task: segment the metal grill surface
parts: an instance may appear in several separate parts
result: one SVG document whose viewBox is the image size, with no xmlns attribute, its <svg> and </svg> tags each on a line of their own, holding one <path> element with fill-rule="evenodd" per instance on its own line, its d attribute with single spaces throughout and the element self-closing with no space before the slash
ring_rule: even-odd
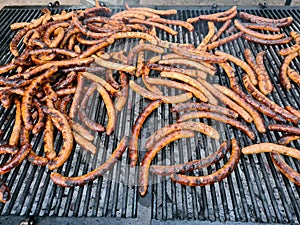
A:
<svg viewBox="0 0 300 225">
<path fill-rule="evenodd" d="M 276 223 L 284 223 L 288 224 L 300 222 L 300 188 L 291 183 L 275 169 L 268 154 L 263 154 L 243 156 L 233 174 L 221 182 L 203 187 L 187 187 L 172 183 L 170 179 L 152 175 L 148 192 L 145 197 L 139 197 L 137 184 L 138 168 L 129 168 L 127 152 L 120 161 L 103 177 L 82 187 L 70 188 L 62 188 L 53 184 L 50 179 L 50 171 L 46 168 L 34 166 L 27 162 L 23 163 L 8 174 L 3 175 L 3 179 L 11 189 L 12 197 L 8 203 L 0 205 L 0 215 L 5 216 L 11 215 L 20 216 L 80 217 L 141 218 L 145 221 L 158 220 L 168 221 L 181 220 Z M 69 160 L 57 171 L 67 176 L 74 176 L 83 174 L 93 169 L 105 161 L 124 135 L 130 135 L 131 126 L 138 114 L 149 102 L 133 92 L 130 92 L 128 103 L 125 108 L 118 116 L 117 129 L 113 135 L 109 137 L 103 134 L 96 134 L 94 142 L 99 149 L 95 157 L 76 146 Z M 281 106 L 290 105 L 300 108 L 299 87 L 294 85 L 292 90 L 287 92 L 279 86 L 278 72 L 282 59 L 277 53 L 279 49 L 286 46 L 269 47 L 250 43 L 240 38 L 219 48 L 244 60 L 243 52 L 244 48 L 250 48 L 255 55 L 263 49 L 267 52 L 265 63 L 272 80 L 275 85 L 275 89 L 270 98 Z M 168 146 L 155 158 L 155 163 L 168 165 L 207 156 L 220 145 L 213 140 L 199 134 L 195 138 L 188 140 L 182 140 Z M 11 23 L 19 21 L 29 21 L 41 15 L 40 8 L 6 8 L 0 11 L 0 59 L 1 65 L 12 60 L 12 56 L 9 52 L 9 43 L 15 32 L 8 29 Z M 170 105 L 163 105 L 147 120 L 142 130 L 140 145 L 143 146 L 145 139 L 156 129 L 175 122 L 175 117 L 170 111 Z M 246 7 L 242 9 L 253 14 L 271 18 L 280 18 L 290 16 L 294 18 L 293 24 L 284 30 L 287 35 L 291 29 L 300 32 L 300 8 L 268 8 L 263 10 Z M 196 23 L 194 32 L 189 32 L 175 26 L 171 26 L 179 32 L 178 36 L 172 37 L 164 32 L 158 31 L 159 38 L 175 42 L 199 44 L 207 32 L 207 22 Z M 241 147 L 253 144 L 245 135 L 229 126 L 203 119 L 203 121 L 217 128 L 221 135 L 221 140 L 237 137 L 240 143 Z M 14 107 L 7 109 L 0 106 L 0 129 L 4 131 L 3 141 L 7 140 L 12 130 L 13 120 L 15 113 Z M 106 117 L 103 102 L 97 96 L 93 96 L 89 104 L 89 115 L 98 122 L 105 123 Z M 196 15 L 212 13 L 223 9 L 212 10 L 208 7 L 197 8 L 188 7 L 178 9 L 178 14 L 169 18 L 185 20 Z M 137 43 L 137 40 L 126 40 L 108 48 L 108 50 L 128 50 Z M 264 134 L 257 134 L 257 142 L 275 142 L 280 135 L 271 131 Z M 215 76 L 208 78 L 210 82 L 228 85 L 228 81 L 223 71 L 219 70 Z M 33 138 L 33 148 L 42 153 L 43 138 L 41 134 Z M 196 171 L 195 174 L 209 173 L 216 168 L 220 168 L 228 159 L 228 154 L 226 159 L 203 171 Z M 287 162 L 300 172 L 300 166 L 298 161 L 286 158 Z M 58 150 L 62 143 L 61 135 L 57 135 L 55 141 L 55 146 Z M 299 57 L 293 63 L 294 67 L 300 70 Z M 242 72 L 239 68 L 235 67 L 237 75 L 241 81 Z M 177 94 L 174 90 L 165 89 L 165 94 Z M 6 162 L 7 157 L 0 157 L 0 163 Z M 300 143 L 296 142 L 291 145 L 298 148 Z M 143 155 L 145 149 L 141 146 L 141 155 Z M 72 10 L 76 8 L 69 7 L 63 9 Z M 266 121 L 270 121 L 267 117 L 263 117 Z M 53 13 L 60 12 L 57 8 Z M 254 130 L 255 126 L 249 125 Z M 114 9 L 115 12 L 122 9 Z M 222 24 L 216 24 L 219 28 Z"/>
</svg>

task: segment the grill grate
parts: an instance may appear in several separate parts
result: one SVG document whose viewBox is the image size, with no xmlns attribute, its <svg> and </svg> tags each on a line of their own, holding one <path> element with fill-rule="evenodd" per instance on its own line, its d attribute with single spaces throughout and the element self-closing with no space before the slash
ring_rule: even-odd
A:
<svg viewBox="0 0 300 225">
<path fill-rule="evenodd" d="M 170 180 L 155 175 L 151 176 L 148 194 L 142 198 L 138 195 L 138 189 L 136 185 L 138 168 L 130 168 L 127 151 L 121 161 L 103 177 L 83 187 L 69 188 L 62 188 L 52 184 L 49 169 L 33 166 L 25 162 L 8 174 L 3 175 L 3 180 L 8 183 L 12 193 L 12 200 L 6 204 L 0 204 L 0 215 L 5 216 L 13 215 L 18 216 L 82 217 L 89 218 L 97 217 L 120 218 L 139 218 L 145 221 L 187 220 L 274 223 L 283 223 L 288 224 L 300 222 L 300 188 L 291 183 L 275 169 L 268 154 L 242 156 L 239 164 L 232 175 L 219 183 L 203 187 L 187 187 L 174 184 Z M 58 171 L 67 176 L 72 176 L 86 173 L 105 161 L 122 137 L 130 134 L 130 128 L 138 114 L 149 102 L 131 91 L 128 103 L 122 113 L 118 115 L 117 129 L 113 135 L 109 137 L 101 134 L 97 135 L 94 142 L 98 148 L 98 153 L 94 156 L 87 153 L 77 146 L 68 161 Z M 204 157 L 216 149 L 219 144 L 209 138 L 199 135 L 192 140 L 181 140 L 170 145 L 158 155 L 155 162 L 166 165 Z M 0 11 L 0 26 L 2 31 L 0 37 L 0 61 L 1 65 L 13 59 L 9 52 L 9 43 L 15 32 L 9 31 L 9 25 L 14 22 L 21 21 L 29 21 L 41 15 L 39 7 L 33 8 L 6 8 Z M 265 63 L 273 82 L 278 84 L 278 72 L 282 59 L 277 53 L 279 46 L 271 47 L 256 45 L 239 39 L 220 47 L 222 51 L 228 52 L 243 59 L 242 51 L 246 48 L 250 48 L 255 54 L 262 50 L 267 50 Z M 284 29 L 287 35 L 291 29 L 300 32 L 300 8 L 270 8 L 263 10 L 244 7 L 247 12 L 265 17 L 274 18 L 293 16 L 294 21 L 290 28 Z M 175 122 L 175 117 L 170 112 L 170 105 L 162 105 L 145 123 L 141 136 L 147 138 L 156 129 Z M 179 31 L 178 36 L 173 37 L 163 32 L 158 32 L 159 38 L 171 41 L 198 45 L 208 30 L 206 23 L 198 23 L 195 27 L 195 32 L 191 33 L 175 26 L 171 27 Z M 276 85 L 275 89 L 270 98 L 282 106 L 290 104 L 300 109 L 299 87 L 295 87 L 289 92 L 282 89 L 280 85 Z M 241 146 L 246 146 L 253 143 L 239 131 L 228 126 L 205 119 L 201 120 L 217 128 L 222 135 L 221 140 L 225 140 L 234 136 L 239 138 Z M 2 140 L 7 140 L 12 129 L 13 119 L 15 112 L 15 108 L 5 109 L 0 105 L 0 129 L 6 132 Z M 196 15 L 216 12 L 208 7 L 196 8 L 187 8 L 178 10 L 178 14 L 172 18 L 185 20 Z M 104 105 L 95 95 L 90 102 L 90 116 L 95 115 L 94 119 L 101 123 L 105 122 Z M 259 142 L 275 142 L 279 136 L 271 132 L 264 134 L 257 134 Z M 138 40 L 128 40 L 124 43 L 119 42 L 111 48 L 115 50 L 129 50 Z M 228 86 L 228 80 L 221 70 L 209 80 Z M 42 133 L 33 139 L 34 149 L 42 149 Z M 300 167 L 299 161 L 287 158 L 287 162 L 299 171 Z M 56 135 L 56 149 L 60 147 L 62 140 L 61 135 Z M 217 170 L 227 161 L 228 157 L 215 165 Z M 299 58 L 292 65 L 300 71 Z M 205 170 L 196 173 L 201 174 L 214 170 L 213 166 Z M 241 81 L 242 71 L 236 67 L 237 75 Z M 165 89 L 164 93 L 177 94 L 172 90 Z M 0 163 L 6 161 L 7 157 L 0 157 Z M 299 149 L 299 142 L 291 145 Z M 145 138 L 141 138 L 140 143 L 143 147 Z M 71 10 L 76 8 L 69 7 L 64 9 Z M 141 149 L 141 156 L 145 150 Z M 53 13 L 59 12 L 57 8 Z"/>
</svg>

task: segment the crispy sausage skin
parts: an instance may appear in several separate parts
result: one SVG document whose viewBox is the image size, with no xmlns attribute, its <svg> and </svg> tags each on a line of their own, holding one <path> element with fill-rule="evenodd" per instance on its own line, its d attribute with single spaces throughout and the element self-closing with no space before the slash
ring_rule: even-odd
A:
<svg viewBox="0 0 300 225">
<path fill-rule="evenodd" d="M 217 182 L 221 181 L 232 173 L 235 169 L 238 163 L 240 158 L 241 152 L 240 148 L 236 139 L 232 139 L 232 150 L 231 155 L 227 163 L 221 168 L 215 172 L 214 173 L 202 176 L 191 176 L 180 174 L 175 173 L 170 176 L 172 180 L 173 181 L 177 183 L 189 186 L 203 186 Z"/>
<path fill-rule="evenodd" d="M 114 165 L 122 156 L 127 147 L 128 142 L 128 138 L 124 137 L 120 142 L 108 160 L 103 164 L 98 167 L 92 171 L 84 175 L 76 177 L 65 177 L 60 174 L 56 172 L 52 172 L 50 176 L 51 179 L 54 183 L 63 187 L 68 187 L 81 186 L 86 184 L 96 179 L 97 177 L 102 176 L 110 169 L 114 166 Z"/>
</svg>

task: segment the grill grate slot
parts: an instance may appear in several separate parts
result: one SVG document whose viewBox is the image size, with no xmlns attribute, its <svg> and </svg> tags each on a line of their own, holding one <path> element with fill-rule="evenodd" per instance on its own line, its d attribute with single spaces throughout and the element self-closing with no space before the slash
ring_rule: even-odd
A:
<svg viewBox="0 0 300 225">
<path fill-rule="evenodd" d="M 63 188 L 54 185 L 50 179 L 50 171 L 46 168 L 42 168 L 23 163 L 8 174 L 3 175 L 2 179 L 9 184 L 12 194 L 12 199 L 6 204 L 0 204 L 0 215 L 71 217 L 83 217 L 138 218 L 144 221 L 157 220 L 190 220 L 232 222 L 280 223 L 290 224 L 300 222 L 300 188 L 291 183 L 275 169 L 268 154 L 243 156 L 233 174 L 219 183 L 202 187 L 186 187 L 173 183 L 170 179 L 154 175 L 149 176 L 150 183 L 148 193 L 144 198 L 139 196 L 137 183 L 138 179 L 138 168 L 130 168 L 128 152 L 125 152 L 121 161 L 110 171 L 106 175 L 83 187 Z M 110 137 L 97 133 L 94 143 L 98 148 L 98 153 L 94 156 L 83 150 L 80 146 L 76 146 L 70 158 L 58 172 L 66 176 L 78 176 L 91 171 L 106 160 L 123 136 L 131 134 L 131 128 L 136 118 L 149 101 L 130 91 L 128 101 L 123 111 L 118 114 L 117 125 L 118 129 Z M 162 165 L 170 165 L 205 157 L 217 149 L 221 142 L 234 137 L 238 138 L 241 146 L 247 146 L 254 143 L 238 130 L 229 126 L 206 119 L 198 120 L 206 123 L 217 129 L 221 133 L 220 143 L 200 134 L 189 140 L 180 140 L 165 147 L 155 159 L 154 163 Z M 2 31 L 0 42 L 0 61 L 1 65 L 13 60 L 9 51 L 9 44 L 16 31 L 10 31 L 9 26 L 12 22 L 29 21 L 41 15 L 40 8 L 6 8 L 0 11 L 0 27 Z M 271 76 L 272 82 L 278 84 L 278 71 L 283 58 L 277 54 L 278 50 L 291 45 L 273 46 L 269 47 L 247 42 L 240 38 L 232 42 L 219 47 L 219 49 L 244 59 L 243 52 L 245 48 L 250 48 L 255 55 L 261 50 L 266 50 L 265 64 Z M 171 105 L 163 104 L 147 119 L 141 132 L 139 143 L 141 147 L 140 161 L 145 152 L 144 144 L 147 137 L 154 131 L 165 126 L 176 122 L 176 116 L 170 112 Z M 170 41 L 198 45 L 206 34 L 208 29 L 207 22 L 203 21 L 195 24 L 195 32 L 189 32 L 185 29 L 177 26 L 169 26 L 180 32 L 178 36 L 172 37 L 165 32 L 157 31 L 159 38 Z M 283 31 L 288 35 L 291 30 L 300 31 L 300 20 L 298 16 L 300 8 L 271 8 L 260 10 L 245 7 L 242 11 L 270 18 L 277 18 L 293 16 L 294 20 L 292 25 Z M 293 84 L 293 88 L 289 91 L 283 90 L 280 85 L 275 85 L 275 90 L 269 97 L 281 106 L 292 105 L 300 109 L 300 88 Z M 105 106 L 98 94 L 93 94 L 88 104 L 88 115 L 93 119 L 102 124 L 107 122 Z M 15 107 L 7 109 L 0 106 L 0 129 L 6 133 L 2 138 L 6 142 L 14 124 Z M 178 14 L 168 18 L 185 20 L 196 15 L 212 13 L 220 11 L 204 7 L 200 9 L 192 8 L 178 9 Z M 132 39 L 119 41 L 107 49 L 112 51 L 124 50 L 128 52 L 139 40 Z M 275 132 L 269 132 L 265 134 L 257 134 L 254 124 L 249 125 L 256 133 L 258 142 L 275 142 L 282 135 Z M 216 75 L 207 79 L 211 82 L 228 86 L 230 82 L 221 68 Z M 210 173 L 224 165 L 228 159 L 228 154 L 224 160 L 201 171 L 190 172 L 191 175 Z M 43 135 L 40 134 L 32 140 L 33 148 L 42 155 Z M 299 171 L 300 167 L 299 162 L 294 159 L 286 158 L 287 163 Z M 58 152 L 62 144 L 62 136 L 57 134 L 55 138 L 55 147 Z M 164 93 L 171 95 L 183 93 L 172 89 L 162 88 Z M 234 67 L 239 80 L 242 80 L 243 72 L 240 68 Z M 300 71 L 299 57 L 290 65 Z M 5 163 L 9 159 L 1 155 L 0 163 Z M 263 116 L 268 123 L 275 123 L 275 121 Z M 291 144 L 299 149 L 299 141 Z M 65 7 L 67 11 L 77 9 L 72 7 Z M 121 11 L 121 8 L 114 8 L 113 12 Z M 138 83 L 141 79 L 130 77 Z M 57 13 L 62 9 L 56 9 L 51 13 Z M 216 23 L 217 28 L 223 23 Z M 146 57 L 154 56 L 149 53 Z M 227 36 L 223 33 L 221 38 Z M 19 46 L 20 50 L 25 47 Z"/>
</svg>

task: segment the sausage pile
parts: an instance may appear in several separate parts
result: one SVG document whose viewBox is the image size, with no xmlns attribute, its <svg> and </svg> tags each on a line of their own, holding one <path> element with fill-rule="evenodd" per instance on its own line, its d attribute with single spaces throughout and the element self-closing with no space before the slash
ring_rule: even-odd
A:
<svg viewBox="0 0 300 225">
<path fill-rule="evenodd" d="M 156 10 L 148 8 L 131 8 L 126 4 L 126 10 L 111 15 L 111 9 L 97 5 L 93 8 L 51 15 L 50 10 L 44 9 L 41 17 L 32 21 L 12 24 L 11 29 L 18 30 L 10 44 L 10 51 L 14 57 L 12 61 L 0 67 L 0 98 L 2 106 L 6 108 L 14 107 L 16 111 L 14 126 L 8 142 L 0 146 L 0 153 L 10 155 L 9 160 L 0 166 L 0 174 L 8 173 L 25 159 L 34 165 L 45 166 L 52 171 L 50 177 L 54 183 L 64 187 L 83 185 L 94 180 L 110 170 L 128 148 L 131 167 L 137 166 L 139 159 L 139 136 L 145 120 L 158 108 L 163 104 L 172 104 L 171 111 L 176 115 L 177 121 L 154 132 L 146 141 L 147 153 L 142 157 L 139 169 L 139 189 L 142 196 L 147 193 L 149 173 L 167 176 L 173 181 L 184 185 L 201 186 L 220 181 L 232 173 L 238 164 L 241 153 L 250 154 L 270 152 L 275 166 L 293 182 L 299 185 L 299 174 L 284 161 L 281 154 L 300 159 L 300 151 L 283 145 L 300 138 L 300 130 L 298 126 L 300 111 L 290 106 L 283 108 L 267 97 L 275 89 L 264 64 L 264 50 L 254 56 L 250 49 L 244 51 L 246 62 L 217 48 L 238 38 L 259 44 L 269 45 L 284 44 L 295 41 L 292 47 L 280 50 L 279 54 L 285 57 L 279 72 L 281 85 L 287 89 L 291 88 L 291 80 L 297 85 L 300 81 L 298 72 L 289 66 L 290 62 L 300 54 L 300 35 L 293 31 L 290 38 L 280 31 L 294 20 L 290 17 L 274 20 L 256 16 L 242 12 L 238 14 L 235 6 L 226 11 L 208 15 L 201 15 L 184 21 L 167 19 L 169 15 L 177 14 L 176 10 Z M 191 138 L 198 132 L 216 140 L 221 139 L 218 131 L 210 125 L 200 122 L 198 118 L 205 118 L 228 124 L 238 129 L 255 142 L 256 138 L 255 132 L 248 125 L 253 122 L 258 132 L 263 133 L 269 131 L 287 133 L 276 143 L 262 143 L 240 149 L 238 141 L 234 138 L 224 141 L 214 153 L 204 158 L 169 166 L 153 165 L 152 161 L 161 150 L 170 143 L 183 138 Z M 93 143 L 96 132 L 112 135 L 116 127 L 117 117 L 127 103 L 129 89 L 151 101 L 135 120 L 130 137 L 124 137 L 107 161 L 89 173 L 76 177 L 65 177 L 60 173 L 53 171 L 61 167 L 69 158 L 76 143 L 94 155 L 98 151 Z M 207 22 L 208 32 L 197 46 L 187 43 L 176 43 L 163 40 L 156 35 L 157 29 L 174 36 L 179 32 L 167 25 L 174 25 L 191 33 L 199 20 Z M 101 124 L 88 116 L 89 99 L 95 95 L 100 95 L 106 108 L 107 118 L 105 124 Z M 230 151 L 230 158 L 224 166 L 211 174 L 200 176 L 187 176 L 187 172 L 207 167 L 221 160 Z M 206 76 L 213 76 L 218 69 L 224 71 L 230 81 L 230 87 L 209 83 Z M 136 39 L 138 43 L 128 51 L 107 51 L 108 47 L 121 42 L 125 39 Z M 33 148 L 31 142 L 32 138 L 42 132 L 44 137 L 44 155 L 38 155 Z M 8 187 L 1 181 L 0 201 L 7 202 L 10 195 Z M 243 91 L 241 82 L 239 83 L 232 65 L 240 67 L 245 73 L 242 82 L 247 92 Z M 56 131 L 62 134 L 63 144 L 58 152 L 54 147 L 54 135 Z M 166 87 L 180 90 L 178 95 L 168 96 L 160 87 Z M 278 122 L 273 124 L 265 124 L 262 114 Z M 217 33 L 215 23 L 223 23 Z M 18 47 L 21 42 L 26 46 L 22 50 Z M 267 35 L 263 31 L 273 32 Z M 226 33 L 227 37 L 220 39 Z"/>
</svg>

